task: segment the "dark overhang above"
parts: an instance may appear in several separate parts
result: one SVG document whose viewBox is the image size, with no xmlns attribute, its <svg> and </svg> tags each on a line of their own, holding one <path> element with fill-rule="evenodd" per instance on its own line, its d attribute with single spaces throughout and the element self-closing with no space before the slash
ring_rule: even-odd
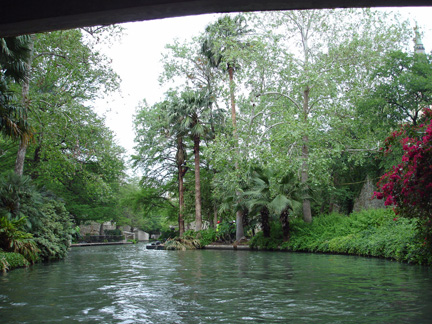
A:
<svg viewBox="0 0 432 324">
<path fill-rule="evenodd" d="M 72 28 L 144 20 L 208 13 L 219 13 L 224 12 L 278 10 L 299 9 L 343 8 L 352 7 L 385 7 L 408 6 L 432 6 L 432 0 L 21 0 L 0 0 L 0 6 L 2 14 L 0 22 L 0 37 L 5 36 Z"/>
</svg>

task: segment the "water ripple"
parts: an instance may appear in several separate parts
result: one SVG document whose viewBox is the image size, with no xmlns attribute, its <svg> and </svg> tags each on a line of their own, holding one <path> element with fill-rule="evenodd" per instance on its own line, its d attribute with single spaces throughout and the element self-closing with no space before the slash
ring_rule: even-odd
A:
<svg viewBox="0 0 432 324">
<path fill-rule="evenodd" d="M 150 251 L 139 245 L 79 248 L 73 250 L 66 260 L 48 265 L 38 265 L 29 270 L 19 269 L 0 277 L 0 306 L 2 323 L 66 323 L 70 322 L 89 323 L 230 323 L 373 323 L 429 323 L 432 316 L 432 284 L 430 270 L 382 260 L 342 256 L 238 251 Z M 15 311 L 24 308 L 25 312 Z"/>
</svg>

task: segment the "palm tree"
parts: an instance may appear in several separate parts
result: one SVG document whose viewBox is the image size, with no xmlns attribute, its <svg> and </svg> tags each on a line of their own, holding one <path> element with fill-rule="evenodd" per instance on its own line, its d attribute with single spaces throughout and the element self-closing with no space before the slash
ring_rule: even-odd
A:
<svg viewBox="0 0 432 324">
<path fill-rule="evenodd" d="M 245 17 L 240 14 L 233 18 L 227 15 L 218 19 L 214 24 L 210 25 L 206 28 L 206 32 L 207 36 L 202 43 L 202 53 L 206 56 L 211 67 L 220 68 L 222 62 L 226 63 L 226 67 L 221 67 L 228 72 L 229 78 L 229 84 L 231 103 L 231 110 L 234 133 L 236 130 L 236 121 L 235 98 L 234 91 L 235 87 L 234 80 L 234 72 L 239 67 L 236 49 L 241 48 L 242 46 L 241 38 L 245 35 L 250 32 L 247 25 Z"/>
<path fill-rule="evenodd" d="M 251 185 L 249 190 L 244 193 L 246 199 L 246 203 L 252 215 L 259 213 L 261 225 L 264 237 L 270 237 L 270 213 L 272 200 L 270 186 L 270 180 L 272 176 L 272 172 L 269 168 L 253 167 L 251 174 Z"/>
<path fill-rule="evenodd" d="M 294 173 L 288 172 L 279 180 L 276 186 L 276 195 L 270 204 L 272 209 L 278 214 L 280 215 L 280 220 L 282 227 L 283 234 L 283 238 L 284 242 L 289 240 L 290 225 L 289 224 L 289 214 L 293 211 L 296 206 L 301 206 L 302 202 L 303 192 L 300 184 Z"/>
<path fill-rule="evenodd" d="M 234 72 L 239 66 L 238 59 L 236 50 L 243 47 L 241 38 L 251 31 L 248 28 L 246 20 L 243 15 L 238 15 L 233 18 L 227 15 L 218 19 L 214 24 L 210 25 L 206 28 L 206 36 L 202 43 L 201 52 L 207 57 L 210 67 L 220 68 L 223 61 L 226 65 L 223 69 L 227 71 L 229 76 L 229 83 L 231 107 L 231 116 L 237 154 L 239 156 L 238 145 L 238 140 L 236 120 L 235 94 Z M 242 210 L 236 211 L 236 239 L 240 240 L 244 235 Z M 239 170 L 238 162 L 236 159 L 235 164 L 235 169 Z M 237 192 L 237 196 L 240 196 L 240 192 Z"/>
<path fill-rule="evenodd" d="M 31 40 L 30 36 L 21 36 L 15 37 L 0 38 L 0 131 L 7 136 L 14 138 L 20 138 L 28 141 L 30 134 L 30 130 L 26 122 L 25 113 L 27 112 L 23 108 L 13 104 L 14 94 L 9 89 L 9 83 L 12 82 L 20 83 L 26 81 L 26 77 L 29 69 L 28 61 L 30 56 L 31 48 Z"/>
<path fill-rule="evenodd" d="M 183 134 L 177 134 L 177 144 L 176 159 L 176 163 L 178 171 L 179 189 L 179 216 L 178 220 L 179 226 L 179 235 L 182 236 L 185 230 L 184 221 L 184 212 L 185 208 L 184 197 L 184 181 L 183 181 L 187 168 L 185 164 L 186 160 L 186 154 L 185 147 L 183 143 Z"/>
<path fill-rule="evenodd" d="M 206 122 L 209 116 L 210 110 L 210 98 L 207 92 L 197 92 L 188 90 L 182 93 L 176 105 L 174 105 L 171 114 L 171 118 L 177 122 L 178 132 L 179 136 L 183 136 L 189 134 L 193 141 L 194 159 L 195 183 L 195 228 L 197 231 L 202 229 L 201 187 L 200 172 L 200 143 L 202 138 L 207 132 Z M 180 169 L 179 167 L 179 174 L 183 173 L 184 156 L 183 141 L 178 137 L 177 156 L 178 160 L 177 163 L 183 162 Z"/>
<path fill-rule="evenodd" d="M 277 174 L 270 168 L 255 167 L 251 173 L 251 186 L 249 191 L 245 192 L 247 202 L 252 214 L 259 212 L 261 219 L 261 224 L 264 237 L 270 237 L 270 213 L 274 212 L 278 215 L 282 226 L 283 234 L 283 240 L 288 242 L 290 229 L 289 222 L 289 215 L 297 206 L 301 206 L 303 199 L 305 196 L 303 188 L 294 173 L 288 172 L 273 185 L 271 180 L 277 178 Z"/>
<path fill-rule="evenodd" d="M 186 163 L 187 156 L 186 155 L 186 149 L 184 143 L 184 138 L 187 134 L 187 130 L 185 130 L 182 123 L 184 118 L 182 110 L 181 111 L 180 100 L 176 93 L 169 93 L 166 101 L 161 104 L 161 108 L 164 112 L 164 116 L 166 116 L 166 127 L 162 131 L 166 136 L 173 137 L 175 140 L 176 153 L 175 158 L 175 163 L 177 168 L 178 176 L 179 206 L 179 214 L 178 218 L 179 230 L 179 235 L 181 236 L 185 233 L 184 218 L 185 205 L 184 198 L 184 177 L 187 170 Z"/>
<path fill-rule="evenodd" d="M 31 49 L 30 48 L 31 36 L 19 36 L 17 37 L 12 37 L 0 38 L 0 68 L 2 72 L 1 77 L 12 79 L 16 82 L 20 82 L 24 80 L 27 74 L 28 68 L 27 62 L 30 56 Z"/>
</svg>

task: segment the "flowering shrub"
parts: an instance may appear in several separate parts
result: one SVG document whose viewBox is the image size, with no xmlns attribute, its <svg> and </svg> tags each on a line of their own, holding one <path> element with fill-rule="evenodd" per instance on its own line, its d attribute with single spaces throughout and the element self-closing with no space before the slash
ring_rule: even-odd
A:
<svg viewBox="0 0 432 324">
<path fill-rule="evenodd" d="M 393 205 L 396 214 L 402 214 L 407 217 L 413 217 L 420 218 L 426 230 L 427 236 L 431 236 L 432 221 L 432 110 L 425 109 L 419 125 L 406 125 L 401 127 L 400 131 L 394 132 L 385 142 L 384 154 L 390 154 L 398 142 L 402 145 L 402 156 L 401 163 L 395 166 L 388 172 L 382 176 L 378 183 L 378 191 L 373 194 L 379 199 L 385 199 L 385 205 L 389 206 Z"/>
</svg>

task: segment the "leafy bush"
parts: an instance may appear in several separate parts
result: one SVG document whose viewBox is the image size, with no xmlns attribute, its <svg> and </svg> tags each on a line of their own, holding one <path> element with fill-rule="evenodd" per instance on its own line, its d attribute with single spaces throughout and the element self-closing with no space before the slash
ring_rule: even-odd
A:
<svg viewBox="0 0 432 324">
<path fill-rule="evenodd" d="M 236 224 L 234 223 L 228 222 L 224 222 L 219 224 L 217 229 L 216 236 L 216 240 L 224 242 L 232 242 L 235 240 L 236 228 Z"/>
<path fill-rule="evenodd" d="M 33 263 L 37 261 L 38 257 L 39 250 L 33 238 L 33 235 L 20 230 L 25 226 L 26 222 L 26 218 L 22 217 L 18 219 L 11 220 L 7 215 L 2 215 L 0 218 L 0 249 L 1 249 L 7 252 L 13 252 L 22 254 L 29 262 Z"/>
<path fill-rule="evenodd" d="M 62 203 L 53 199 L 46 199 L 41 208 L 41 212 L 42 216 L 38 224 L 31 229 L 34 236 L 34 240 L 40 249 L 40 256 L 42 260 L 46 261 L 64 258 L 71 243 L 73 229 L 72 228 L 71 216 Z"/>
<path fill-rule="evenodd" d="M 171 238 L 177 237 L 179 234 L 179 232 L 175 230 L 170 228 L 170 229 L 161 232 L 161 236 L 159 238 L 160 241 L 164 241 Z"/>
<path fill-rule="evenodd" d="M 10 252 L 0 252 L 0 271 L 4 272 L 15 268 L 21 267 L 25 267 L 29 266 L 30 263 L 24 258 L 24 256 L 18 253 Z"/>
<path fill-rule="evenodd" d="M 215 230 L 216 229 L 210 228 L 196 232 L 195 233 L 195 238 L 199 239 L 200 241 L 201 246 L 205 246 L 210 244 L 216 241 L 217 239 L 217 234 Z"/>
<path fill-rule="evenodd" d="M 172 239 L 168 239 L 165 243 L 165 249 L 170 250 L 192 250 L 202 248 L 202 246 L 200 240 L 195 238 L 192 236 L 186 235 L 184 234 L 181 238 L 177 237 Z"/>
<path fill-rule="evenodd" d="M 283 242 L 283 236 L 282 227 L 280 223 L 276 222 L 272 222 L 270 225 L 270 237 L 265 238 L 262 231 L 258 233 L 251 239 L 249 243 L 250 247 L 254 248 L 258 248 L 268 250 L 278 250 Z"/>
<path fill-rule="evenodd" d="M 350 254 L 388 258 L 412 263 L 431 264 L 432 258 L 419 237 L 418 220 L 397 217 L 391 209 L 378 209 L 376 210 L 368 210 L 354 213 L 349 216 L 334 214 L 316 217 L 310 225 L 300 220 L 292 220 L 291 240 L 282 244 L 281 248 L 290 251 L 321 252 Z M 257 245 L 261 248 L 263 243 L 257 239 Z"/>
<path fill-rule="evenodd" d="M 38 224 L 41 215 L 40 211 L 40 207 L 43 201 L 42 196 L 32 183 L 30 177 L 26 176 L 18 176 L 12 171 L 0 176 L 0 209 L 6 214 L 9 219 L 18 219 L 24 217 L 26 218 L 26 226 L 29 230 L 33 225 Z"/>
<path fill-rule="evenodd" d="M 183 235 L 183 238 L 197 240 L 199 243 L 199 247 L 203 247 L 210 244 L 210 243 L 215 242 L 217 238 L 216 232 L 213 228 L 209 228 L 207 229 L 198 231 L 190 230 L 186 231 Z"/>
<path fill-rule="evenodd" d="M 432 168 L 430 167 L 432 163 L 432 110 L 428 108 L 423 110 L 418 125 L 403 125 L 399 131 L 393 132 L 391 136 L 386 139 L 385 145 L 382 149 L 385 155 L 392 153 L 395 147 L 402 147 L 403 151 L 399 165 L 394 165 L 391 170 L 382 176 L 378 184 L 378 191 L 373 194 L 379 199 L 385 199 L 385 205 L 394 205 L 396 213 L 408 217 L 421 219 L 421 224 L 428 247 L 432 254 Z"/>
</svg>

